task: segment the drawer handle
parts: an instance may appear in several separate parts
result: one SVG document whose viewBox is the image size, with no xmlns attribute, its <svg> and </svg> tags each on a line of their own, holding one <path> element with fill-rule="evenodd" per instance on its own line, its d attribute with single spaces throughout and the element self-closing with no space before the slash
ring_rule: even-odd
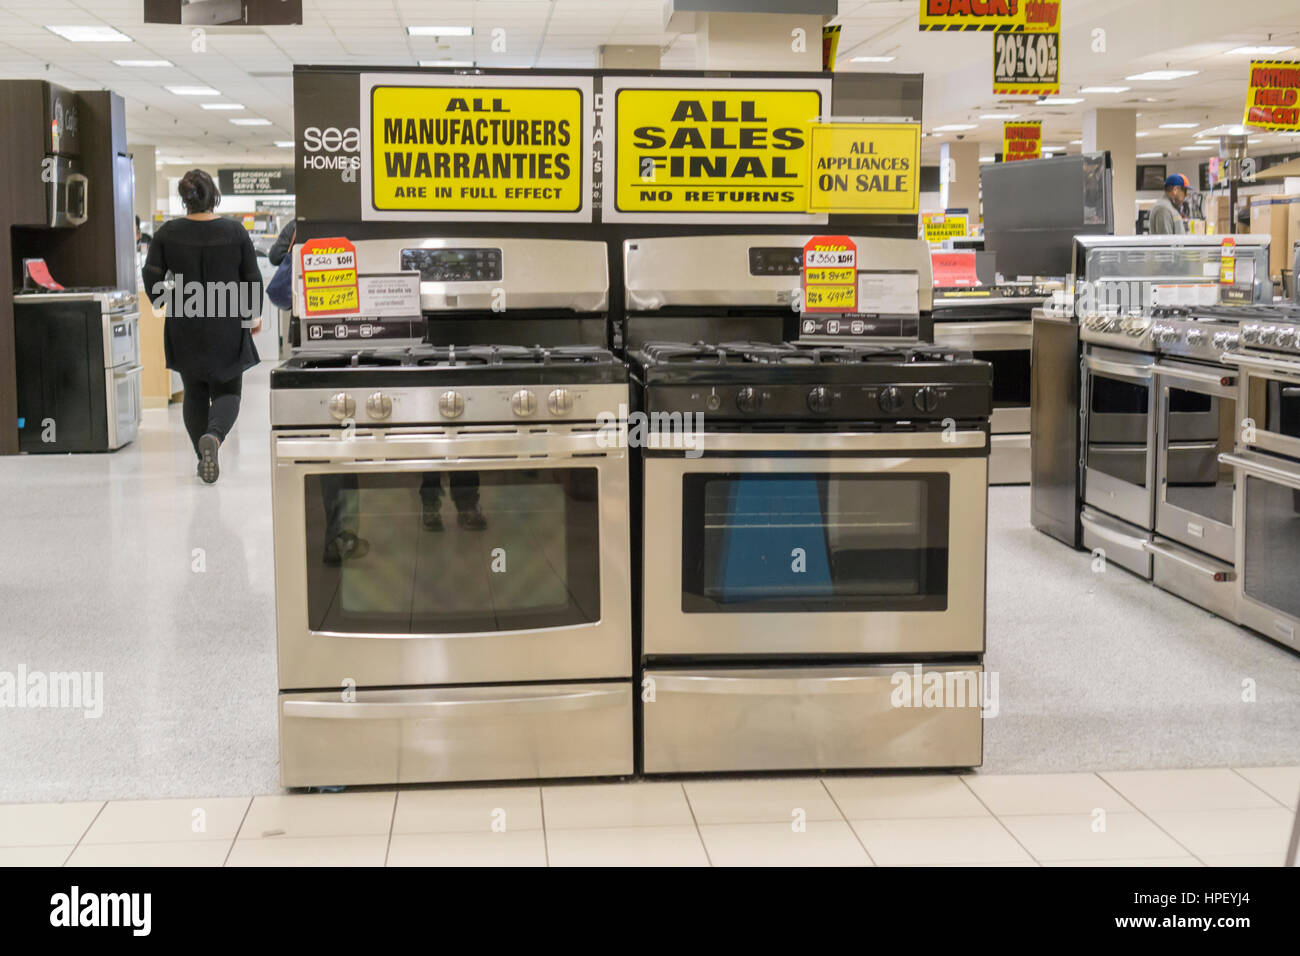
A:
<svg viewBox="0 0 1300 956">
<path fill-rule="evenodd" d="M 895 669 L 884 667 L 871 675 L 819 678 L 758 678 L 664 675 L 649 675 L 654 681 L 657 691 L 703 694 L 716 694 L 766 696 L 795 696 L 860 693 L 867 684 L 888 684 L 894 672 L 912 676 L 911 664 L 901 664 Z M 973 668 L 968 671 L 974 675 L 980 673 L 979 668 Z"/>
<path fill-rule="evenodd" d="M 1142 537 L 1131 536 L 1119 531 L 1113 530 L 1105 526 L 1085 515 L 1079 518 L 1088 531 L 1105 541 L 1125 547 L 1137 550 L 1145 549 L 1149 539 Z"/>
<path fill-rule="evenodd" d="M 537 697 L 497 698 L 432 701 L 383 702 L 352 702 L 321 700 L 287 700 L 282 705 L 284 717 L 315 719 L 355 719 L 360 720 L 478 718 L 492 716 L 517 716 L 533 713 L 547 713 L 571 710 L 583 710 L 617 706 L 630 700 L 628 687 L 615 688 L 591 690 Z"/>
<path fill-rule="evenodd" d="M 1154 541 L 1147 541 L 1142 544 L 1145 550 L 1155 555 L 1159 555 L 1186 567 L 1216 582 L 1227 582 L 1234 581 L 1236 577 L 1235 571 L 1223 571 L 1203 564 L 1185 555 L 1174 549 Z"/>
</svg>

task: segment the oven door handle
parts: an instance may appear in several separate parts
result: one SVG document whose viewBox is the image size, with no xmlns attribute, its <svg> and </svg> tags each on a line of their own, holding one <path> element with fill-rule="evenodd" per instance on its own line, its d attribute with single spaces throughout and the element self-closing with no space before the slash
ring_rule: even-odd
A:
<svg viewBox="0 0 1300 956">
<path fill-rule="evenodd" d="M 776 696 L 780 697 L 835 694 L 853 694 L 886 680 L 892 680 L 893 674 L 902 673 L 911 678 L 913 664 L 900 664 L 891 671 L 887 665 L 878 665 L 874 673 L 850 676 L 810 677 L 735 677 L 706 675 L 688 676 L 659 673 L 653 676 L 655 691 L 724 695 Z M 977 672 L 981 670 L 979 664 L 957 669 Z M 939 673 L 952 669 L 945 667 Z"/>
<path fill-rule="evenodd" d="M 697 436 L 698 446 L 706 455 L 713 452 L 854 451 L 899 451 L 969 449 L 981 449 L 987 446 L 987 437 L 983 431 L 968 430 L 949 432 L 838 433 L 815 432 L 803 433 L 703 433 Z"/>
<path fill-rule="evenodd" d="M 1144 541 L 1143 546 L 1147 552 L 1164 557 L 1192 570 L 1215 582 L 1228 582 L 1236 579 L 1235 571 L 1220 571 L 1196 561 L 1174 549 L 1156 541 Z"/>
<path fill-rule="evenodd" d="M 1149 539 L 1126 534 L 1108 527 L 1085 516 L 1081 516 L 1080 520 L 1087 528 L 1090 533 L 1101 539 L 1120 546 L 1139 550 L 1145 548 Z"/>
<path fill-rule="evenodd" d="M 1250 456 L 1234 453 L 1222 453 L 1217 457 L 1220 463 L 1229 465 L 1260 477 L 1276 481 L 1293 488 L 1300 489 L 1300 470 L 1291 470 L 1273 465 L 1256 456 Z"/>
<path fill-rule="evenodd" d="M 1210 373 L 1156 364 L 1153 368 L 1153 372 L 1157 377 L 1175 380 L 1202 386 L 1208 386 L 1226 389 L 1236 387 L 1238 377 L 1234 374 L 1218 375 Z"/>
<path fill-rule="evenodd" d="M 1222 361 L 1226 364 L 1234 365 L 1250 371 L 1255 371 L 1293 379 L 1300 380 L 1300 363 L 1290 362 L 1245 355 L 1226 351 L 1221 357 Z"/>
<path fill-rule="evenodd" d="M 452 437 L 414 434 L 377 437 L 370 435 L 357 435 L 351 438 L 325 436 L 317 437 L 275 437 L 275 459 L 283 461 L 319 460 L 342 461 L 366 460 L 407 461 L 503 458 L 529 460 L 538 456 L 561 457 L 576 455 L 619 457 L 625 450 L 616 447 L 617 441 L 593 431 L 588 433 L 558 435 L 523 433 L 475 434 Z"/>
<path fill-rule="evenodd" d="M 528 697 L 390 702 L 351 702 L 327 700 L 286 700 L 282 706 L 284 716 L 297 718 L 362 720 L 480 718 L 494 716 L 517 716 L 530 713 L 548 713 L 560 711 L 597 709 L 622 705 L 627 701 L 629 692 L 626 686 L 615 688 L 596 689 L 537 697 Z"/>
<path fill-rule="evenodd" d="M 1089 355 L 1085 357 L 1085 363 L 1088 369 L 1094 372 L 1135 381 L 1148 382 L 1153 378 L 1153 365 L 1139 365 L 1113 361 Z"/>
</svg>

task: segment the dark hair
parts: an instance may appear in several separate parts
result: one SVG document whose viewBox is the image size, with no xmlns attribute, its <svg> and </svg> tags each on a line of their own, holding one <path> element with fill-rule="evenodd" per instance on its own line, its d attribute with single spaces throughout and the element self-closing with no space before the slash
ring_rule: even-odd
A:
<svg viewBox="0 0 1300 956">
<path fill-rule="evenodd" d="M 210 175 L 201 169 L 192 169 L 184 175 L 178 185 L 178 193 L 188 214 L 211 212 L 221 200 L 221 195 Z"/>
</svg>

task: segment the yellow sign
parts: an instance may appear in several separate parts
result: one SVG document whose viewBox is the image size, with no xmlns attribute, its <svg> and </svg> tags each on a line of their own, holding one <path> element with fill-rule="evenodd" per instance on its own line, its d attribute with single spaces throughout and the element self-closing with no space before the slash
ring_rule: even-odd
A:
<svg viewBox="0 0 1300 956">
<path fill-rule="evenodd" d="M 355 312 L 359 310 L 357 286 L 318 289 L 310 288 L 305 291 L 306 311 L 309 315 L 316 313 Z"/>
<path fill-rule="evenodd" d="M 842 30 L 842 25 L 825 25 L 823 29 L 823 71 L 834 71 L 839 38 Z"/>
<path fill-rule="evenodd" d="M 883 213 L 916 214 L 919 201 L 920 129 L 919 124 L 846 124 L 816 124 L 811 127 L 811 170 L 808 208 L 813 211 L 832 213 Z"/>
<path fill-rule="evenodd" d="M 584 207 L 583 166 L 584 109 L 582 91 L 577 88 L 493 86 L 374 86 L 370 103 L 370 202 L 375 210 L 417 212 L 576 213 Z"/>
<path fill-rule="evenodd" d="M 615 188 L 610 189 L 606 178 L 606 203 L 612 193 L 616 213 L 805 213 L 808 207 L 810 155 L 808 132 L 810 120 L 822 114 L 822 95 L 818 90 L 658 88 L 618 88 L 615 105 Z"/>
<path fill-rule="evenodd" d="M 922 31 L 957 31 L 1046 32 L 1059 28 L 1061 0 L 920 0 L 919 26 Z"/>
<path fill-rule="evenodd" d="M 924 213 L 922 217 L 924 239 L 928 242 L 939 242 L 949 239 L 965 237 L 968 233 L 968 227 L 969 217 L 965 215 L 952 215 L 933 213 Z"/>
<path fill-rule="evenodd" d="M 1042 132 L 1042 121 L 1004 122 L 1003 147 L 1003 162 L 1041 158 Z"/>
<path fill-rule="evenodd" d="M 1300 131 L 1300 61 L 1255 60 L 1251 62 L 1247 102 L 1243 119 L 1244 124 L 1271 130 L 1284 131 Z"/>
</svg>

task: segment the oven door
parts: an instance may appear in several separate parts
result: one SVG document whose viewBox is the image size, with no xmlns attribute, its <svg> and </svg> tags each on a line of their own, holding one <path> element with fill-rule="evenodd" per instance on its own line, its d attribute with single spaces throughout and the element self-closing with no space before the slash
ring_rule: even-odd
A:
<svg viewBox="0 0 1300 956">
<path fill-rule="evenodd" d="M 987 436 L 978 430 L 950 433 L 862 434 L 705 434 L 702 457 L 647 453 L 644 460 L 644 653 L 651 656 L 708 655 L 775 657 L 884 654 L 902 652 L 979 653 L 984 645 L 987 478 Z"/>
<path fill-rule="evenodd" d="M 1084 361 L 1084 397 L 1085 501 L 1097 508 L 1143 529 L 1151 529 L 1153 520 L 1155 402 L 1151 356 L 1090 346 Z"/>
<path fill-rule="evenodd" d="M 286 689 L 330 688 L 352 680 L 360 687 L 628 677 L 631 673 L 627 454 L 592 427 L 467 426 L 463 428 L 280 432 L 273 435 L 273 490 L 280 688 Z M 478 508 L 487 527 L 461 522 Z"/>
<path fill-rule="evenodd" d="M 1231 353 L 1224 356 L 1224 361 L 1235 365 L 1241 372 L 1245 381 L 1242 398 L 1243 444 L 1268 452 L 1300 459 L 1300 361 L 1296 361 L 1259 355 Z"/>
<path fill-rule="evenodd" d="M 1222 463 L 1219 456 L 1234 451 L 1237 428 L 1237 376 L 1230 371 L 1163 360 L 1154 367 L 1158 390 L 1156 531 L 1165 537 L 1232 563 L 1235 549 L 1233 515 L 1235 477 L 1233 468 Z"/>
<path fill-rule="evenodd" d="M 1300 590 L 1296 581 L 1296 569 L 1300 567 L 1300 463 L 1249 452 L 1222 455 L 1223 462 L 1237 470 L 1240 493 L 1237 500 L 1238 608 L 1241 623 L 1273 639 L 1300 651 Z"/>
<path fill-rule="evenodd" d="M 990 427 L 994 435 L 1028 433 L 1032 376 L 1030 366 L 1032 347 L 1032 321 L 990 321 L 936 322 L 934 326 L 934 341 L 937 346 L 971 351 L 976 359 L 988 362 L 993 366 L 993 412 Z"/>
</svg>

